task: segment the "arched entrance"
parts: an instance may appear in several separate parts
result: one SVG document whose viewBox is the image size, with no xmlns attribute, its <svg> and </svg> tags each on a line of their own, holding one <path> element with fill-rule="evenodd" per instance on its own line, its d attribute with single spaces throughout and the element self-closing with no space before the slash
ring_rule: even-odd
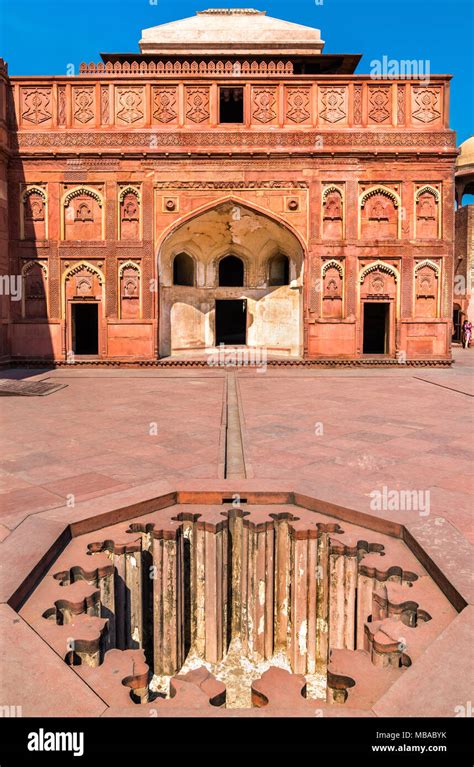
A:
<svg viewBox="0 0 474 767">
<path fill-rule="evenodd" d="M 102 317 L 104 303 L 103 296 L 105 280 L 102 271 L 97 267 L 85 261 L 81 261 L 70 267 L 63 275 L 63 315 L 65 322 L 65 350 L 68 358 L 71 354 L 77 356 L 99 356 L 101 352 L 101 340 L 103 333 L 103 321 Z"/>
<path fill-rule="evenodd" d="M 265 213 L 238 201 L 226 200 L 177 224 L 164 240 L 159 251 L 160 298 L 159 311 L 159 351 L 162 356 L 210 350 L 221 344 L 265 348 L 268 354 L 299 356 L 303 351 L 302 295 L 304 255 L 300 240 L 286 224 Z M 182 279 L 184 263 L 188 279 Z"/>
<path fill-rule="evenodd" d="M 361 270 L 359 277 L 359 304 L 360 350 L 363 355 L 381 355 L 394 356 L 396 349 L 396 329 L 399 307 L 399 274 L 397 269 L 390 264 L 381 261 L 377 261 L 368 265 Z"/>
</svg>

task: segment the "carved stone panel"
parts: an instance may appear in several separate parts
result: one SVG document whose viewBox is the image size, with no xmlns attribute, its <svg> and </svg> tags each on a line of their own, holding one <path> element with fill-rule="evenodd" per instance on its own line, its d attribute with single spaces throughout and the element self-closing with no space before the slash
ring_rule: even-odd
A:
<svg viewBox="0 0 474 767">
<path fill-rule="evenodd" d="M 355 85 L 353 93 L 353 121 L 354 125 L 362 125 L 362 85 Z"/>
<path fill-rule="evenodd" d="M 100 106 L 101 114 L 101 123 L 105 125 L 110 124 L 110 95 L 109 86 L 101 86 L 101 102 Z"/>
<path fill-rule="evenodd" d="M 134 87 L 117 87 L 115 90 L 115 115 L 117 124 L 133 125 L 143 122 L 145 116 L 144 93 L 144 88 L 139 86 Z"/>
<path fill-rule="evenodd" d="M 369 124 L 390 124 L 392 120 L 391 95 L 391 91 L 390 87 L 378 86 L 369 88 L 368 94 L 368 114 Z"/>
<path fill-rule="evenodd" d="M 58 125 L 62 126 L 66 124 L 66 90 L 65 86 L 58 86 Z"/>
<path fill-rule="evenodd" d="M 276 124 L 278 116 L 277 93 L 277 88 L 273 86 L 268 86 L 264 87 L 253 87 L 252 92 L 252 103 L 251 114 L 253 123 L 268 125 Z"/>
<path fill-rule="evenodd" d="M 177 86 L 167 87 L 159 87 L 157 86 L 153 88 L 153 121 L 160 124 L 176 124 L 178 120 L 178 111 Z"/>
<path fill-rule="evenodd" d="M 412 118 L 415 123 L 430 124 L 436 124 L 440 122 L 441 118 L 441 93 L 440 88 L 434 87 L 412 87 Z"/>
<path fill-rule="evenodd" d="M 306 87 L 290 88 L 286 89 L 286 120 L 291 123 L 298 124 L 307 124 L 311 122 L 311 87 Z"/>
<path fill-rule="evenodd" d="M 318 112 L 319 118 L 322 123 L 339 124 L 347 124 L 348 108 L 347 104 L 348 98 L 347 87 L 336 87 L 320 86 L 318 96 Z"/>
<path fill-rule="evenodd" d="M 34 88 L 26 87 L 21 89 L 21 122 L 26 126 L 31 126 L 50 127 L 52 123 L 52 89 L 49 87 L 40 87 Z"/>
<path fill-rule="evenodd" d="M 204 124 L 209 123 L 210 113 L 210 93 L 208 85 L 198 87 L 186 87 L 186 121 L 195 124 Z"/>
<path fill-rule="evenodd" d="M 95 91 L 93 87 L 80 87 L 78 88 L 73 88 L 72 93 L 73 105 L 72 103 L 73 122 L 78 126 L 94 125 L 95 116 Z"/>
</svg>

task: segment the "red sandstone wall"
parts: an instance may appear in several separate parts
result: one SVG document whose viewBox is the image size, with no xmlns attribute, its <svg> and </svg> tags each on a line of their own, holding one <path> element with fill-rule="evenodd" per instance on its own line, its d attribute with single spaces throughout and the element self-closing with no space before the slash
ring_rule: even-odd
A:
<svg viewBox="0 0 474 767">
<path fill-rule="evenodd" d="M 362 301 L 372 297 L 366 281 L 362 299 L 360 277 L 364 268 L 379 260 L 393 272 L 380 271 L 378 289 L 388 291 L 391 308 L 390 357 L 402 352 L 409 358 L 447 358 L 450 353 L 453 253 L 453 193 L 454 135 L 448 128 L 449 77 L 433 77 L 429 88 L 419 82 L 374 82 L 360 76 L 327 77 L 316 83 L 311 77 L 246 77 L 244 84 L 245 122 L 242 126 L 218 126 L 218 84 L 226 77 L 127 75 L 127 79 L 96 71 L 73 78 L 12 78 L 17 129 L 11 132 L 12 159 L 9 172 L 11 267 L 18 274 L 32 262 L 41 262 L 49 325 L 17 304 L 12 309 L 11 356 L 65 359 L 71 343 L 70 304 L 78 299 L 78 289 L 99 305 L 99 358 L 132 360 L 157 358 L 159 308 L 156 262 L 163 235 L 198 208 L 229 198 L 244 202 L 280 220 L 299 236 L 305 250 L 304 296 L 305 354 L 310 357 L 362 357 Z M 322 276 L 329 260 L 337 263 L 328 276 L 341 272 L 340 285 Z M 431 262 L 420 290 L 414 273 L 425 261 Z M 362 197 L 375 186 L 384 189 L 362 205 Z M 75 268 L 84 261 L 94 269 L 94 279 L 88 266 Z"/>
</svg>

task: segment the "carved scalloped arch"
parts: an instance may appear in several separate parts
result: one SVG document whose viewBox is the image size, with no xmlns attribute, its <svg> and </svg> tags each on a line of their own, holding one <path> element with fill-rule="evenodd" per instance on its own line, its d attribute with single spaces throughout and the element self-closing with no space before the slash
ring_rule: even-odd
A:
<svg viewBox="0 0 474 767">
<path fill-rule="evenodd" d="M 131 185 L 127 185 L 127 186 L 121 189 L 119 195 L 119 202 L 121 203 L 123 200 L 126 194 L 131 193 L 132 193 L 136 196 L 139 203 L 141 202 L 141 195 L 139 189 Z"/>
<path fill-rule="evenodd" d="M 86 186 L 79 186 L 69 191 L 65 196 L 63 200 L 63 206 L 67 207 L 72 199 L 80 195 L 87 195 L 91 197 L 96 200 L 100 207 L 102 207 L 103 203 L 102 195 L 96 190 Z"/>
<path fill-rule="evenodd" d="M 415 273 L 420 269 L 426 266 L 428 266 L 434 270 L 437 275 L 438 277 L 440 273 L 440 265 L 434 262 L 429 259 L 425 259 L 415 265 Z"/>
<path fill-rule="evenodd" d="M 32 185 L 32 186 L 27 188 L 22 191 L 21 198 L 21 202 L 24 203 L 28 197 L 35 193 L 39 194 L 43 199 L 44 203 L 47 203 L 47 195 L 46 190 L 41 187 Z"/>
<path fill-rule="evenodd" d="M 69 267 L 65 272 L 64 277 L 66 282 L 69 278 L 83 269 L 85 269 L 91 273 L 96 274 L 99 279 L 99 283 L 103 286 L 105 279 L 103 272 L 97 267 L 93 265 L 86 261 L 81 261 Z"/>
<path fill-rule="evenodd" d="M 39 266 L 43 271 L 46 279 L 48 279 L 48 269 L 47 265 L 43 262 L 32 260 L 24 264 L 21 270 L 21 275 L 24 276 L 35 266 Z"/>
<path fill-rule="evenodd" d="M 360 199 L 360 208 L 363 208 L 367 199 L 372 196 L 376 194 L 381 194 L 392 199 L 396 208 L 400 205 L 400 199 L 399 195 L 392 190 L 382 185 L 377 185 L 372 187 L 371 187 L 361 194 Z"/>
<path fill-rule="evenodd" d="M 130 260 L 125 262 L 119 266 L 119 277 L 121 277 L 123 273 L 123 271 L 127 268 L 131 268 L 135 270 L 141 275 L 141 269 L 140 265 Z"/>
<path fill-rule="evenodd" d="M 336 268 L 342 278 L 344 272 L 344 268 L 342 263 L 338 261 L 334 260 L 331 260 L 326 262 L 322 265 L 322 275 L 324 276 L 326 272 L 329 268 Z"/>
<path fill-rule="evenodd" d="M 360 273 L 359 280 L 360 284 L 364 283 L 365 278 L 370 272 L 375 271 L 381 271 L 393 275 L 397 284 L 399 277 L 399 273 L 397 269 L 391 265 L 381 261 L 376 261 L 364 267 Z"/>
<path fill-rule="evenodd" d="M 339 193 L 341 197 L 341 202 L 343 205 L 344 201 L 344 196 L 342 188 L 336 185 L 330 185 L 323 190 L 322 197 L 323 203 L 323 205 L 326 199 L 326 198 L 330 193 L 335 192 Z"/>
<path fill-rule="evenodd" d="M 434 196 L 436 202 L 440 202 L 440 194 L 439 190 L 432 186 L 428 184 L 421 187 L 416 191 L 415 198 L 416 203 L 417 202 L 422 193 L 428 192 Z"/>
</svg>

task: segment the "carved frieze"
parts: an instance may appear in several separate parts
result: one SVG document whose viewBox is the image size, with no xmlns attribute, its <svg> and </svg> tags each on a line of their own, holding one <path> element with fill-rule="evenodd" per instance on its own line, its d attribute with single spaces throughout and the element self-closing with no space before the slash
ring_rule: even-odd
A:
<svg viewBox="0 0 474 767">
<path fill-rule="evenodd" d="M 304 147 L 314 151 L 320 145 L 321 134 L 314 131 L 304 132 L 283 130 L 276 132 L 264 132 L 242 131 L 231 133 L 207 131 L 186 134 L 178 131 L 172 131 L 154 134 L 155 147 L 190 147 L 215 146 L 256 147 L 260 146 L 281 147 Z M 452 131 L 417 132 L 413 131 L 378 132 L 354 130 L 324 133 L 324 148 L 341 146 L 364 147 L 416 147 L 456 148 L 455 137 Z M 90 132 L 77 133 L 69 131 L 64 133 L 48 132 L 18 134 L 17 141 L 19 148 L 40 147 L 116 147 L 120 146 L 150 148 L 150 134 L 146 132 Z"/>
</svg>

